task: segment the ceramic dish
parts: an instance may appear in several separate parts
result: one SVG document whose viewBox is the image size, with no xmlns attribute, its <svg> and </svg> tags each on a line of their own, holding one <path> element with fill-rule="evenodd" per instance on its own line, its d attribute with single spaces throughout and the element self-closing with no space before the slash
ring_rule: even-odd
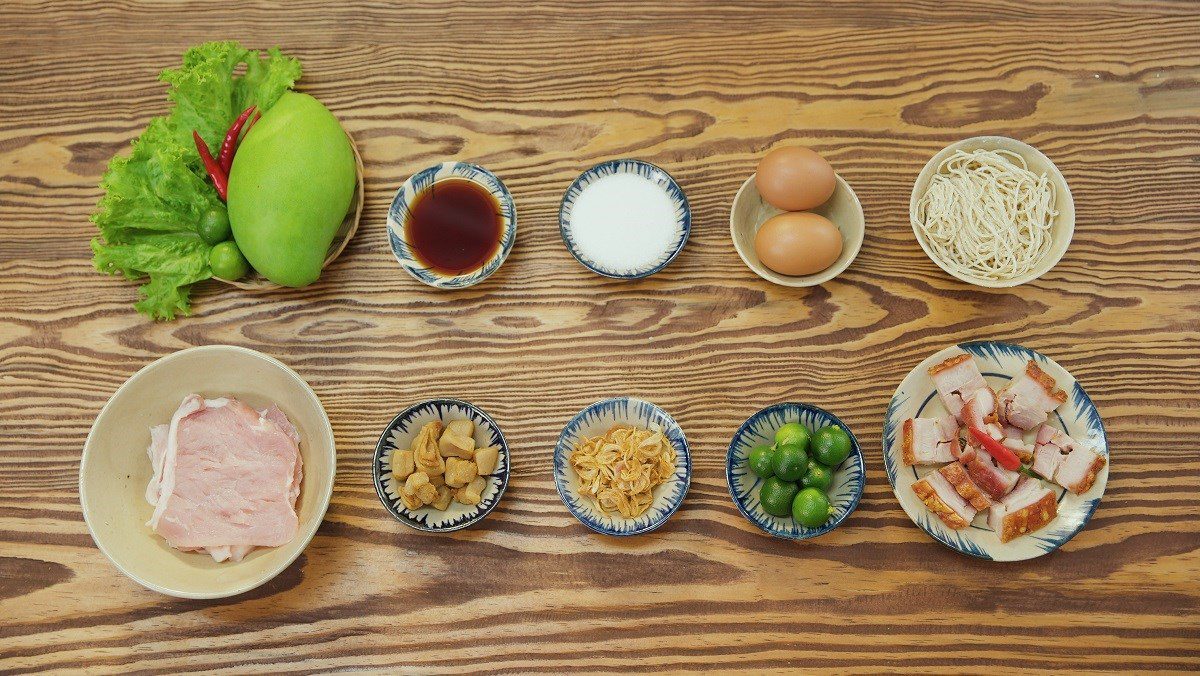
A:
<svg viewBox="0 0 1200 676">
<path fill-rule="evenodd" d="M 965 139 L 948 146 L 932 157 L 919 174 L 914 185 L 910 198 L 910 223 L 919 244 L 930 259 L 947 273 L 960 280 L 978 286 L 992 288 L 1004 288 L 1016 286 L 1036 279 L 1055 266 L 1064 255 L 1072 239 L 1075 222 L 1075 212 L 1072 195 L 1063 175 L 1049 158 L 1032 146 L 1011 138 L 996 136 L 982 136 Z M 1045 173 L 1055 188 L 1057 199 L 1055 207 L 1059 212 L 1051 227 L 1052 247 L 1031 272 L 1009 280 L 988 280 L 961 273 L 948 267 L 931 248 L 911 214 L 916 204 L 924 195 L 939 165 L 948 157 L 958 150 L 971 151 L 979 149 L 1008 151 L 1023 157 L 1030 170 L 1038 174 Z"/>
<path fill-rule="evenodd" d="M 399 521 L 415 529 L 428 532 L 450 532 L 469 527 L 486 517 L 498 504 L 507 486 L 510 471 L 509 450 L 500 428 L 488 414 L 470 403 L 454 399 L 432 399 L 411 406 L 400 413 L 392 420 L 382 434 L 376 446 L 372 467 L 374 484 L 380 500 L 391 515 Z M 496 444 L 500 450 L 496 469 L 490 474 L 483 477 L 488 481 L 478 505 L 465 505 L 455 502 L 444 512 L 428 506 L 414 511 L 408 509 L 401 503 L 397 484 L 391 476 L 391 456 L 394 451 L 408 449 L 421 428 L 429 422 L 438 421 L 445 423 L 468 418 L 475 423 L 475 441 L 478 448 Z"/>
<path fill-rule="evenodd" d="M 587 527 L 601 534 L 617 536 L 629 536 L 650 532 L 661 526 L 681 505 L 690 485 L 692 467 L 688 445 L 682 429 L 669 414 L 655 404 L 629 397 L 618 397 L 595 402 L 574 416 L 561 433 L 554 451 L 554 479 L 560 496 L 570 512 Z M 654 502 L 645 513 L 634 519 L 627 519 L 618 515 L 601 513 L 591 498 L 578 493 L 579 477 L 569 463 L 569 457 L 576 443 L 584 437 L 601 436 L 616 424 L 625 424 L 662 432 L 668 439 L 678 455 L 675 474 L 672 479 L 654 489 Z"/>
<path fill-rule="evenodd" d="M 361 218 L 365 197 L 362 160 L 353 138 L 347 135 L 354 157 L 356 169 L 356 185 L 348 212 L 334 237 L 322 266 L 326 267 L 340 255 L 356 232 Z M 250 276 L 235 281 L 212 277 L 213 281 L 242 289 L 255 291 L 281 289 L 285 288 L 270 281 L 253 272 Z"/>
<path fill-rule="evenodd" d="M 1084 527 L 1097 507 L 1104 492 L 1109 472 L 1108 464 L 1100 471 L 1091 489 L 1079 497 L 1054 484 L 1044 482 L 1058 494 L 1058 517 L 1044 528 L 1005 543 L 986 524 L 986 511 L 977 516 L 970 527 L 957 531 L 949 528 L 926 507 L 910 487 L 918 478 L 937 470 L 936 466 L 905 467 L 895 441 L 901 425 L 906 418 L 942 415 L 944 411 L 928 371 L 929 367 L 962 352 L 971 353 L 988 383 L 994 388 L 1002 386 L 1015 374 L 1022 373 L 1028 361 L 1033 359 L 1042 370 L 1055 379 L 1068 398 L 1050 417 L 1048 423 L 1062 430 L 1069 436 L 1108 457 L 1108 447 L 1104 427 L 1098 411 L 1080 384 L 1064 369 L 1050 358 L 1027 348 L 995 341 L 978 341 L 949 347 L 927 358 L 905 377 L 891 401 L 884 424 L 883 441 L 885 468 L 895 495 L 910 518 L 933 538 L 952 549 L 977 558 L 999 561 L 1016 561 L 1038 557 L 1058 549 Z"/>
<path fill-rule="evenodd" d="M 805 404 L 785 402 L 773 405 L 760 410 L 743 423 L 731 440 L 726 458 L 726 478 L 731 496 L 739 511 L 745 518 L 768 534 L 785 539 L 802 540 L 820 536 L 839 526 L 857 507 L 865 487 L 865 475 L 862 451 L 852 431 L 834 415 L 818 407 Z M 813 432 L 828 425 L 836 425 L 844 430 L 851 440 L 851 453 L 837 468 L 827 494 L 835 514 L 821 527 L 810 528 L 797 523 L 790 517 L 778 517 L 765 513 L 758 499 L 758 490 L 763 480 L 748 469 L 748 456 L 756 446 L 772 444 L 776 430 L 790 422 L 798 422 Z"/>
<path fill-rule="evenodd" d="M 98 547 L 119 570 L 143 586 L 168 595 L 187 598 L 221 598 L 244 593 L 268 581 L 289 566 L 311 540 L 327 510 L 334 482 L 336 458 L 332 429 L 317 396 L 297 374 L 279 361 L 250 349 L 232 346 L 205 346 L 183 350 L 159 359 L 139 371 L 120 387 L 101 410 L 85 442 L 78 479 L 83 516 Z M 294 539 L 280 547 L 255 549 L 240 562 L 217 563 L 207 554 L 175 550 L 146 525 L 154 510 L 144 497 L 153 470 L 147 454 L 151 426 L 169 421 L 184 397 L 192 392 L 209 397 L 232 396 L 257 409 L 276 403 L 298 429 L 304 474 L 296 507 L 300 524 Z"/>
<path fill-rule="evenodd" d="M 684 247 L 690 234 L 691 220 L 690 208 L 686 195 L 669 173 L 654 164 L 634 159 L 619 159 L 598 164 L 583 172 L 568 188 L 561 201 L 559 215 L 560 233 L 568 250 L 580 263 L 593 272 L 609 278 L 630 280 L 648 277 L 663 269 L 677 257 Z M 599 262 L 587 256 L 578 245 L 573 234 L 572 217 L 577 200 L 588 186 L 601 179 L 616 174 L 629 174 L 643 177 L 660 187 L 674 208 L 675 230 L 671 245 L 654 260 L 643 265 L 627 267 L 616 267 Z"/>
<path fill-rule="evenodd" d="M 445 162 L 425 169 L 411 176 L 398 190 L 389 208 L 387 224 L 391 249 L 400 266 L 417 280 L 436 288 L 451 289 L 465 288 L 480 283 L 494 273 L 505 261 L 515 243 L 517 220 L 514 202 L 504 183 L 493 173 L 477 165 L 461 162 Z M 421 263 L 414 254 L 407 240 L 404 226 L 414 199 L 434 182 L 451 178 L 467 179 L 485 188 L 500 204 L 501 227 L 500 244 L 496 252 L 479 269 L 457 275 L 446 275 Z"/>
<path fill-rule="evenodd" d="M 755 252 L 754 241 L 758 230 L 767 219 L 784 212 L 765 201 L 759 193 L 753 173 L 743 184 L 735 196 L 730 213 L 730 231 L 736 251 L 748 267 L 762 278 L 780 285 L 794 287 L 806 287 L 819 285 L 840 275 L 851 263 L 860 251 L 865 233 L 865 217 L 862 206 L 852 188 L 840 175 L 836 175 L 836 185 L 833 195 L 822 205 L 810 211 L 828 219 L 840 230 L 843 242 L 841 254 L 829 268 L 810 275 L 796 276 L 783 275 L 766 267 Z"/>
</svg>

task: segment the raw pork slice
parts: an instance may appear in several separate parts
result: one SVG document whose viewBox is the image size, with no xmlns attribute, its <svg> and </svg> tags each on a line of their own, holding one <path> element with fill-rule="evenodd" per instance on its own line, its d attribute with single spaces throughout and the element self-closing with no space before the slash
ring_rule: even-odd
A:
<svg viewBox="0 0 1200 676">
<path fill-rule="evenodd" d="M 992 501 L 974 484 L 961 465 L 952 462 L 936 472 L 930 473 L 913 484 L 912 488 L 922 502 L 950 528 L 957 530 L 968 527 L 979 511 L 988 508 Z"/>
<path fill-rule="evenodd" d="M 988 387 L 972 356 L 965 353 L 947 359 L 929 369 L 929 373 L 947 410 L 958 419 L 962 420 L 961 412 L 965 403 L 979 390 Z"/>
<path fill-rule="evenodd" d="M 1043 425 L 1038 432 L 1034 457 L 1033 470 L 1043 477 L 1061 485 L 1077 495 L 1087 492 L 1092 486 L 1099 472 L 1106 463 L 1106 458 L 1089 448 L 1083 447 L 1063 432 L 1048 425 Z"/>
<path fill-rule="evenodd" d="M 1012 492 L 991 507 L 988 519 L 989 526 L 998 534 L 1001 542 L 1008 542 L 1020 536 L 1036 531 L 1051 522 L 1057 515 L 1057 503 L 1054 491 L 1043 484 L 1039 480 L 1028 477 L 1022 477 Z"/>
<path fill-rule="evenodd" d="M 904 465 L 939 464 L 951 462 L 959 456 L 960 450 L 958 438 L 958 427 L 956 419 L 949 414 L 938 418 L 910 418 L 903 422 L 899 442 Z"/>
<path fill-rule="evenodd" d="M 169 424 L 152 427 L 149 452 L 154 472 L 145 496 L 156 509 L 147 524 L 173 547 L 186 551 L 205 550 L 217 561 L 239 560 L 255 547 L 279 546 L 291 540 L 299 529 L 295 506 L 303 473 L 296 428 L 275 405 L 261 413 L 234 399 L 206 399 L 194 394 L 185 398 Z"/>
<path fill-rule="evenodd" d="M 1039 368 L 1034 361 L 1030 360 L 1024 372 L 1015 378 L 999 392 L 999 418 L 1007 424 L 1027 431 L 1035 428 L 1048 420 L 1048 415 L 1066 401 L 1067 394 L 1057 387 L 1055 380 Z"/>
</svg>

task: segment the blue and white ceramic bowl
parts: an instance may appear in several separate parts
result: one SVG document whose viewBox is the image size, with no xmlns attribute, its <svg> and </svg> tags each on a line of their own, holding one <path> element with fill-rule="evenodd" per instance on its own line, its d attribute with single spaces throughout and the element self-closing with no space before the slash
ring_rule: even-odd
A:
<svg viewBox="0 0 1200 676">
<path fill-rule="evenodd" d="M 617 536 L 639 535 L 657 529 L 679 508 L 689 488 L 692 468 L 688 444 L 681 428 L 671 416 L 655 404 L 629 397 L 619 397 L 596 402 L 575 415 L 562 431 L 554 451 L 554 476 L 557 489 L 568 510 L 587 527 L 601 534 Z M 617 424 L 630 425 L 664 433 L 678 455 L 674 477 L 653 490 L 654 500 L 650 508 L 642 515 L 634 519 L 627 519 L 617 514 L 603 514 L 589 496 L 581 496 L 578 491 L 579 478 L 569 462 L 569 457 L 575 446 L 584 437 L 601 436 Z"/>
<path fill-rule="evenodd" d="M 510 466 L 509 449 L 500 428 L 488 414 L 470 403 L 454 399 L 432 399 L 411 406 L 396 416 L 382 433 L 376 448 L 373 461 L 373 478 L 377 493 L 385 508 L 399 521 L 415 529 L 430 532 L 451 532 L 471 526 L 484 518 L 496 507 L 507 486 Z M 398 490 L 400 486 L 391 476 L 391 457 L 394 450 L 407 450 L 422 427 L 433 421 L 449 422 L 469 418 L 475 423 L 476 447 L 499 446 L 498 462 L 494 471 L 484 477 L 487 481 L 480 504 L 467 506 L 454 501 L 445 512 L 427 506 L 415 511 L 408 510 L 400 501 Z"/>
<path fill-rule="evenodd" d="M 865 482 L 864 462 L 861 448 L 850 428 L 834 415 L 818 407 L 800 403 L 785 402 L 766 407 L 753 415 L 738 429 L 731 441 L 727 454 L 726 475 L 730 493 L 737 508 L 750 522 L 769 534 L 781 538 L 796 540 L 808 539 L 828 533 L 841 524 L 856 508 L 863 493 Z M 798 422 L 813 432 L 828 425 L 835 425 L 843 429 L 851 439 L 851 453 L 834 472 L 833 480 L 827 493 L 834 513 L 824 525 L 814 528 L 803 526 L 790 517 L 778 517 L 768 514 L 762 508 L 758 495 L 763 480 L 748 469 L 748 456 L 756 446 L 772 444 L 777 430 L 788 422 Z"/>
<path fill-rule="evenodd" d="M 517 223 L 515 205 L 507 188 L 497 176 L 480 166 L 462 162 L 445 162 L 425 169 L 411 176 L 397 192 L 388 211 L 388 233 L 392 252 L 403 269 L 419 281 L 434 287 L 446 289 L 458 289 L 468 287 L 485 280 L 503 264 L 515 243 Z M 407 241 L 404 226 L 415 198 L 433 183 L 451 178 L 467 179 L 485 188 L 498 202 L 502 219 L 500 242 L 496 253 L 479 269 L 458 275 L 450 276 L 429 268 L 415 256 Z"/>
<path fill-rule="evenodd" d="M 654 164 L 634 159 L 618 159 L 597 164 L 584 172 L 569 186 L 561 201 L 559 216 L 561 236 L 568 250 L 580 263 L 593 272 L 609 278 L 630 280 L 647 277 L 661 270 L 677 257 L 682 250 L 690 234 L 691 218 L 690 208 L 686 195 L 669 173 Z M 675 230 L 673 243 L 655 259 L 648 263 L 636 266 L 616 267 L 591 259 L 581 251 L 575 240 L 572 230 L 572 215 L 576 202 L 584 189 L 599 179 L 621 173 L 637 175 L 647 179 L 661 188 L 674 206 L 675 216 Z"/>
<path fill-rule="evenodd" d="M 910 487 L 921 477 L 937 470 L 936 466 L 909 467 L 903 464 L 899 449 L 895 448 L 896 436 L 904 420 L 913 417 L 928 417 L 946 414 L 927 369 L 952 356 L 966 352 L 972 355 L 985 378 L 993 388 L 1001 387 L 1014 376 L 1023 372 L 1029 360 L 1034 360 L 1040 368 L 1055 379 L 1058 387 L 1068 394 L 1068 399 L 1051 417 L 1049 423 L 1063 430 L 1067 435 L 1108 457 L 1108 446 L 1104 426 L 1098 411 L 1080 384 L 1061 366 L 1049 358 L 1031 349 L 997 341 L 978 341 L 951 346 L 929 357 L 911 371 L 899 386 L 888 409 L 883 431 L 885 469 L 895 494 L 908 516 L 938 542 L 964 554 L 987 560 L 1016 561 L 1038 557 L 1058 549 L 1084 527 L 1097 507 L 1105 489 L 1109 470 L 1107 462 L 1088 493 L 1077 496 L 1054 484 L 1045 482 L 1059 494 L 1057 519 L 1038 531 L 1003 544 L 986 522 L 987 512 L 980 512 L 970 527 L 957 531 L 949 528 L 926 508 Z"/>
</svg>

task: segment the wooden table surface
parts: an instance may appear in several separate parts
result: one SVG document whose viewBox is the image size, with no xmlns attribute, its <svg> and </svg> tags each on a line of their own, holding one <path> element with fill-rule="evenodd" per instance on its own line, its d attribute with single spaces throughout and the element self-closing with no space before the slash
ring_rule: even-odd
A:
<svg viewBox="0 0 1200 676">
<path fill-rule="evenodd" d="M 217 6 L 15 0 L 0 7 L 0 493 L 0 670 L 409 670 L 414 672 L 698 669 L 946 672 L 1085 668 L 1179 670 L 1200 669 L 1200 295 L 1200 5 L 1182 2 L 907 2 L 719 3 L 533 2 L 297 3 L 282 12 L 254 2 Z M 88 244 L 101 171 L 167 103 L 157 76 L 191 44 L 229 37 L 258 48 L 277 45 L 304 62 L 302 88 L 328 105 L 360 143 L 368 194 L 363 224 L 345 254 L 309 289 L 260 294 L 202 284 L 191 317 L 156 325 L 133 312 L 135 285 L 93 271 Z M 340 456 L 332 505 L 315 539 L 291 568 L 257 591 L 221 602 L 175 600 L 143 589 L 117 572 L 93 545 L 79 511 L 76 464 L 95 414 L 122 382 L 146 363 L 184 347 L 220 343 L 248 346 L 283 360 L 312 384 L 330 415 Z M 900 509 L 884 474 L 879 437 L 886 405 L 902 377 L 929 353 L 972 338 L 1013 341 L 1049 354 L 1082 381 L 1103 414 L 1113 455 L 1108 491 L 1088 527 L 1057 553 L 1019 564 L 984 564 L 931 541 Z M 996 133 L 1023 139 L 1051 156 L 1071 184 L 1079 219 L 1065 259 L 1040 280 L 1009 291 L 983 291 L 951 279 L 921 253 L 907 221 L 908 195 L 917 172 L 935 151 L 959 138 Z M 595 536 L 566 512 L 551 482 L 551 449 L 564 423 L 590 401 L 632 394 L 659 403 L 682 423 L 694 451 L 694 478 L 684 506 L 660 531 L 635 539 Z M 869 482 L 858 510 L 833 534 L 800 544 L 762 535 L 733 508 L 723 475 L 726 447 L 735 428 L 759 407 L 787 399 L 829 408 L 854 428 L 866 455 Z M 402 407 L 437 394 L 467 398 L 494 414 L 513 446 L 512 482 L 499 508 L 477 528 L 443 537 L 415 533 L 388 517 L 371 487 L 370 456 L 381 427 Z M 819 150 L 858 191 L 869 226 L 861 254 L 845 274 L 821 287 L 796 291 L 756 278 L 736 256 L 727 229 L 731 197 L 767 148 L 789 142 Z M 521 229 L 510 259 L 486 284 L 445 293 L 417 284 L 398 268 L 386 244 L 385 213 L 395 188 L 414 171 L 447 158 L 478 162 L 499 173 L 515 195 Z M 666 167 L 688 192 L 695 224 L 685 251 L 667 270 L 643 282 L 605 281 L 574 262 L 560 241 L 556 217 L 561 193 L 584 167 L 614 157 L 638 157 Z"/>
</svg>

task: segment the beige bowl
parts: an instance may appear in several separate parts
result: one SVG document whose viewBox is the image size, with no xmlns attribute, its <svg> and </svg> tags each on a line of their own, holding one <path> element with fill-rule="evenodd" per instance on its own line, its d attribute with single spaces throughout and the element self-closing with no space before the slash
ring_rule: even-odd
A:
<svg viewBox="0 0 1200 676">
<path fill-rule="evenodd" d="M 1016 286 L 1036 279 L 1055 266 L 1064 255 L 1072 239 L 1075 221 L 1075 213 L 1072 195 L 1063 175 L 1049 158 L 1032 146 L 1008 137 L 992 136 L 980 136 L 962 140 L 948 146 L 932 157 L 919 174 L 914 185 L 910 198 L 910 222 L 918 242 L 929 258 L 946 272 L 954 277 L 973 285 L 990 288 L 1006 288 Z M 1057 199 L 1055 207 L 1059 213 L 1051 228 L 1052 245 L 1049 251 L 1032 271 L 1013 279 L 999 281 L 985 279 L 958 272 L 948 267 L 931 248 L 912 215 L 918 202 L 924 195 L 939 164 L 959 149 L 970 151 L 979 149 L 1002 150 L 1014 153 L 1024 158 L 1030 170 L 1039 174 L 1045 173 L 1055 187 Z"/>
<path fill-rule="evenodd" d="M 768 268 L 762 263 L 754 249 L 754 239 L 761 225 L 770 218 L 784 212 L 768 203 L 762 198 L 755 183 L 754 173 L 743 184 L 734 198 L 730 215 L 730 230 L 735 248 L 746 265 L 761 277 L 777 284 L 793 287 L 806 287 L 819 285 L 841 274 L 857 256 L 863 242 L 865 231 L 865 216 L 859 200 L 847 182 L 840 176 L 836 176 L 836 186 L 833 195 L 821 206 L 810 211 L 828 218 L 841 232 L 843 243 L 841 255 L 828 269 L 810 275 L 792 276 L 780 274 Z"/>
<path fill-rule="evenodd" d="M 85 443 L 80 469 L 80 498 L 84 518 L 97 545 L 119 570 L 145 587 L 172 596 L 188 598 L 222 598 L 246 592 L 270 580 L 291 564 L 312 538 L 328 507 L 333 487 L 336 462 L 333 432 L 315 392 L 293 371 L 275 359 L 246 348 L 220 345 L 189 348 L 162 358 L 141 369 L 117 390 L 100 412 Z M 240 562 L 217 563 L 206 553 L 185 553 L 172 548 L 146 525 L 154 509 L 143 498 L 152 470 L 146 451 L 150 441 L 149 427 L 169 421 L 184 396 L 193 392 L 210 397 L 231 395 L 258 409 L 276 402 L 300 433 L 304 475 L 298 500 L 299 529 L 291 543 L 275 548 L 257 548 Z"/>
</svg>

